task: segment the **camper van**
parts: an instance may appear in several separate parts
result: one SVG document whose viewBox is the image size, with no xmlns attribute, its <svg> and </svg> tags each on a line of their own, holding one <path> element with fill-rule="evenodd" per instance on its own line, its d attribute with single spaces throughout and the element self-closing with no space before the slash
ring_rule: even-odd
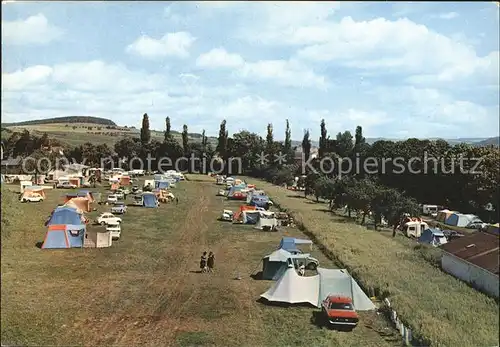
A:
<svg viewBox="0 0 500 347">
<path fill-rule="evenodd" d="M 425 205 L 425 203 L 422 207 L 422 212 L 424 215 L 433 216 L 437 216 L 438 208 L 438 206 L 436 205 Z"/>
<path fill-rule="evenodd" d="M 418 221 L 411 221 L 406 223 L 405 222 L 403 229 L 403 233 L 408 237 L 419 238 L 425 230 L 429 228 L 429 227 L 426 222 Z"/>
<path fill-rule="evenodd" d="M 137 176 L 144 176 L 145 174 L 145 170 L 137 169 L 135 169 L 130 171 L 130 174 Z"/>
</svg>

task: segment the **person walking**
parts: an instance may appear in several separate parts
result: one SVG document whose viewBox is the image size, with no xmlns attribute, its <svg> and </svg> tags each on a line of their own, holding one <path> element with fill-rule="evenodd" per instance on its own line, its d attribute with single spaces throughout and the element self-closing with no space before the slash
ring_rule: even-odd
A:
<svg viewBox="0 0 500 347">
<path fill-rule="evenodd" d="M 205 250 L 202 255 L 200 261 L 200 268 L 202 273 L 207 272 L 207 253 Z"/>
<path fill-rule="evenodd" d="M 214 266 L 215 256 L 213 252 L 211 251 L 210 250 L 208 257 L 208 262 L 207 260 L 208 271 L 210 272 L 214 272 Z"/>
<path fill-rule="evenodd" d="M 175 197 L 176 205 L 178 205 L 179 199 L 178 201 L 178 197 Z"/>
</svg>

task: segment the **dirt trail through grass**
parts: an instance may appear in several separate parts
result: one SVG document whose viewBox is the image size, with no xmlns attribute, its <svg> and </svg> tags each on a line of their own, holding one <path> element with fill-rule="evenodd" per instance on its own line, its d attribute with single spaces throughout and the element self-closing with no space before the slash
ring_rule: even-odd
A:
<svg viewBox="0 0 500 347">
<path fill-rule="evenodd" d="M 43 222 L 50 210 L 60 202 L 60 191 L 49 191 L 45 203 L 37 205 L 17 205 L 12 209 L 2 209 L 10 236 L 2 239 L 2 343 L 10 345 L 78 345 L 107 346 L 113 345 L 178 346 L 278 346 L 302 345 L 325 346 L 339 345 L 344 346 L 394 346 L 365 323 L 349 334 L 318 328 L 311 321 L 315 309 L 271 307 L 257 302 L 259 295 L 266 291 L 273 282 L 253 280 L 249 275 L 255 273 L 263 256 L 275 250 L 283 234 L 257 231 L 252 226 L 218 222 L 217 217 L 224 208 L 236 210 L 241 203 L 226 200 L 215 196 L 218 189 L 213 179 L 180 183 L 173 193 L 179 197 L 179 204 L 163 204 L 157 209 L 131 207 L 123 217 L 122 238 L 109 248 L 100 249 L 40 250 L 34 246 L 46 234 Z M 212 274 L 199 274 L 199 257 L 203 251 L 214 251 L 216 255 L 216 271 Z M 311 253 L 326 268 L 334 265 L 315 248 Z M 290 228 L 285 234 L 295 237 L 305 237 L 298 229 Z M 101 212 L 107 211 L 110 207 L 98 206 L 99 212 L 93 212 L 88 215 L 92 220 Z M 31 216 L 27 221 L 18 214 Z M 6 198 L 2 195 L 2 202 L 8 202 Z M 241 280 L 234 279 L 239 273 Z"/>
<path fill-rule="evenodd" d="M 182 327 L 184 329 L 189 328 L 190 322 L 182 316 L 182 310 L 184 303 L 193 299 L 199 290 L 199 286 L 192 285 L 190 270 L 194 271 L 193 260 L 198 256 L 206 242 L 206 237 L 209 227 L 206 219 L 208 208 L 209 197 L 203 186 L 199 186 L 199 195 L 182 197 L 188 200 L 189 209 L 185 210 L 183 221 L 175 226 L 175 236 L 159 245 L 163 250 L 162 263 L 158 264 L 159 270 L 152 273 L 150 279 L 145 283 L 142 292 L 154 294 L 152 305 L 136 306 L 134 311 L 128 313 L 129 319 L 124 319 L 119 315 L 110 318 L 104 330 L 117 332 L 112 343 L 117 344 L 125 344 L 133 342 L 140 343 L 149 343 L 156 344 L 171 345 L 175 339 L 176 332 Z M 101 344 L 105 342 L 99 339 L 96 344 Z"/>
</svg>

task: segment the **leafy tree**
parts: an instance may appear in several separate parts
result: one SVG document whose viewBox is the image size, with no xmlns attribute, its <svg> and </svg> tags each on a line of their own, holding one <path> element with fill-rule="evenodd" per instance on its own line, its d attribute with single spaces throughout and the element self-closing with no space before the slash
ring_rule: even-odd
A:
<svg viewBox="0 0 500 347">
<path fill-rule="evenodd" d="M 230 143 L 229 154 L 232 157 L 241 159 L 243 168 L 249 173 L 253 173 L 260 177 L 261 172 L 259 172 L 260 167 L 257 159 L 261 152 L 264 150 L 265 146 L 263 139 L 257 134 L 246 131 L 241 131 L 241 132 L 234 134 Z"/>
<path fill-rule="evenodd" d="M 302 142 L 302 148 L 304 159 L 307 162 L 309 160 L 310 156 L 311 146 L 311 142 L 309 132 L 309 130 L 305 130 L 304 132 L 304 136 Z"/>
<path fill-rule="evenodd" d="M 353 150 L 354 146 L 353 142 L 353 138 L 350 132 L 346 131 L 342 133 L 338 132 L 336 139 L 336 147 L 337 153 L 340 157 L 344 158 L 350 156 Z"/>
<path fill-rule="evenodd" d="M 202 152 L 204 153 L 206 152 L 208 140 L 205 133 L 205 129 L 203 129 L 202 134 L 201 147 L 202 145 Z"/>
<path fill-rule="evenodd" d="M 287 157 L 293 157 L 292 148 L 291 131 L 289 123 L 289 121 L 287 118 L 286 123 L 285 137 L 284 146 L 284 152 Z"/>
<path fill-rule="evenodd" d="M 266 153 L 270 155 L 271 157 L 275 154 L 274 147 L 274 142 L 273 127 L 271 123 L 270 122 L 267 126 L 266 145 Z"/>
<path fill-rule="evenodd" d="M 138 155 L 140 148 L 138 148 L 142 145 L 140 144 L 140 140 L 136 138 L 125 137 L 114 144 L 114 151 L 115 151 L 119 158 L 132 158 Z"/>
<path fill-rule="evenodd" d="M 321 158 L 325 155 L 326 151 L 327 143 L 327 131 L 325 121 L 323 118 L 320 125 L 321 129 L 321 135 L 319 141 L 319 147 L 318 154 L 319 158 Z"/>
<path fill-rule="evenodd" d="M 150 141 L 151 137 L 150 127 L 149 122 L 149 118 L 146 112 L 143 116 L 142 125 L 140 135 L 141 142 L 144 144 L 146 144 Z"/>
<path fill-rule="evenodd" d="M 14 145 L 13 152 L 13 156 L 16 157 L 20 155 L 24 155 L 25 156 L 29 155 L 35 151 L 36 147 L 36 142 L 34 138 L 30 135 L 29 131 L 25 130 L 21 133 L 21 134 L 19 138 Z"/>
<path fill-rule="evenodd" d="M 171 135 L 171 127 L 170 118 L 168 117 L 166 117 L 166 130 L 164 134 L 164 140 L 166 141 Z"/>
<path fill-rule="evenodd" d="M 321 198 L 329 201 L 329 206 L 331 206 L 335 198 L 335 181 L 325 176 L 323 176 L 315 181 L 314 186 L 314 194 L 317 201 Z"/>
<path fill-rule="evenodd" d="M 223 120 L 220 125 L 218 140 L 218 143 L 216 149 L 219 155 L 223 160 L 227 159 L 227 148 L 228 136 L 228 132 L 226 129 L 226 120 Z"/>
<path fill-rule="evenodd" d="M 357 182 L 357 184 L 347 187 L 346 191 L 347 195 L 347 203 L 350 209 L 362 214 L 361 224 L 365 224 L 366 217 L 370 211 L 371 205 L 376 196 L 379 192 L 381 188 L 380 186 L 371 180 L 367 179 L 364 179 Z"/>
<path fill-rule="evenodd" d="M 189 152 L 188 132 L 188 128 L 186 124 L 183 125 L 182 139 L 182 143 L 184 151 L 184 153 L 186 156 Z"/>
</svg>

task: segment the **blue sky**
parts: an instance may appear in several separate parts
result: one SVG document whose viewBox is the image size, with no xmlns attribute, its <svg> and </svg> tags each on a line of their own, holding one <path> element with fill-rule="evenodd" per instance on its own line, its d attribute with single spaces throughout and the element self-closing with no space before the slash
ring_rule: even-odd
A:
<svg viewBox="0 0 500 347">
<path fill-rule="evenodd" d="M 2 5 L 2 121 L 7 122 L 62 116 L 93 116 L 109 118 L 118 124 L 140 126 L 142 114 L 148 112 L 152 128 L 163 130 L 165 116 L 170 116 L 173 128 L 180 130 L 185 123 L 192 132 L 204 130 L 215 136 L 221 120 L 226 119 L 231 133 L 244 129 L 264 134 L 268 122 L 273 123 L 276 138 L 283 138 L 286 117 L 291 121 L 293 139 L 300 140 L 304 129 L 309 128 L 314 139 L 319 136 L 319 123 L 324 117 L 330 135 L 362 125 L 366 137 L 406 138 L 411 137 L 480 137 L 499 136 L 499 8 L 492 2 L 463 3 L 287 2 L 103 2 L 10 2 Z"/>
</svg>

